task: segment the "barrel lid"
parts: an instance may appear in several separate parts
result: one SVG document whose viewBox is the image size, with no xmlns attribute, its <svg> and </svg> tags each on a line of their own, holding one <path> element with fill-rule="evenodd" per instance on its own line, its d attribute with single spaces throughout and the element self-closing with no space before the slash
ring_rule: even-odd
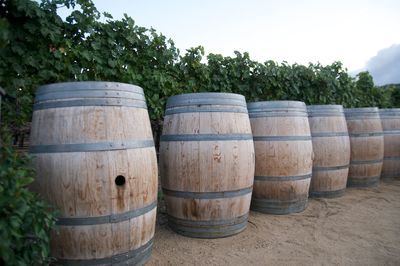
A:
<svg viewBox="0 0 400 266">
<path fill-rule="evenodd" d="M 206 92 L 205 92 L 203 93 L 190 93 L 177 95 L 169 97 L 167 101 L 167 108 L 178 107 L 183 106 L 204 105 L 223 105 L 242 106 L 246 106 L 245 98 L 243 95 L 231 93 Z"/>
<path fill-rule="evenodd" d="M 261 112 L 272 111 L 270 112 L 279 111 L 295 111 L 306 112 L 306 106 L 304 102 L 298 101 L 263 101 L 261 102 L 251 102 L 247 104 L 247 109 L 248 107 L 249 112 Z"/>
<path fill-rule="evenodd" d="M 116 106 L 136 106 L 145 108 L 145 99 L 143 89 L 138 86 L 130 84 L 115 82 L 91 81 L 81 81 L 77 82 L 67 82 L 57 83 L 40 86 L 37 90 L 35 100 L 34 110 L 61 107 L 84 106 L 105 106 L 109 105 Z"/>
<path fill-rule="evenodd" d="M 345 108 L 344 111 L 346 117 L 357 116 L 379 116 L 378 108 L 376 107 L 366 107 L 362 108 Z"/>
</svg>

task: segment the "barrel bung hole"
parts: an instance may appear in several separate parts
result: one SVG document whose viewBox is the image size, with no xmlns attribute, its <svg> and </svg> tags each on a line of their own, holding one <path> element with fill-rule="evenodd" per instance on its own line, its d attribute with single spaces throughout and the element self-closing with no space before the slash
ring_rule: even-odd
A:
<svg viewBox="0 0 400 266">
<path fill-rule="evenodd" d="M 123 186 L 125 184 L 126 180 L 124 176 L 120 175 L 118 175 L 115 179 L 115 184 L 118 186 Z"/>
</svg>

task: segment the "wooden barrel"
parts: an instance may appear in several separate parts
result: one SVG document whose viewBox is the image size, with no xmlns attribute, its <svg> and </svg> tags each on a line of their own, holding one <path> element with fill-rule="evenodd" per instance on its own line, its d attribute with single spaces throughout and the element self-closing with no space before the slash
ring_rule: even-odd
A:
<svg viewBox="0 0 400 266">
<path fill-rule="evenodd" d="M 58 226 L 51 235 L 51 253 L 57 260 L 56 265 L 131 265 L 143 263 L 150 257 L 155 226 L 157 197 L 157 164 L 149 118 L 142 88 L 133 85 L 110 82 L 69 82 L 42 86 L 38 89 L 35 100 L 31 136 L 30 152 L 35 156 L 34 163 L 37 173 L 32 189 L 40 193 L 45 199 L 59 210 Z"/>
<path fill-rule="evenodd" d="M 379 115 L 378 108 L 374 107 L 370 108 L 357 108 L 345 109 L 345 113 L 350 139 L 351 150 L 349 174 L 347 186 L 363 187 L 377 185 L 379 182 L 382 167 L 384 151 L 384 144 L 382 127 Z"/>
<path fill-rule="evenodd" d="M 169 226 L 175 231 L 186 236 L 202 238 L 215 238 L 229 236 L 240 232 L 245 229 L 247 223 L 252 190 L 254 171 L 254 149 L 249 119 L 245 99 L 242 95 L 227 93 L 194 93 L 174 96 L 168 99 L 164 120 L 163 134 L 160 143 L 160 170 L 162 187 L 167 209 Z"/>
<path fill-rule="evenodd" d="M 400 178 L 400 108 L 393 108 L 391 109 L 380 109 L 380 117 L 383 129 L 384 137 L 384 155 L 381 178 Z"/>
<path fill-rule="evenodd" d="M 307 205 L 312 168 L 312 144 L 306 107 L 303 102 L 293 101 L 271 101 L 267 102 L 259 102 L 249 103 L 248 107 L 255 148 L 256 163 L 253 195 L 251 209 L 257 211 L 275 214 L 284 214 L 303 211 Z"/>
<path fill-rule="evenodd" d="M 342 105 L 309 105 L 307 108 L 312 138 L 313 151 L 314 155 L 313 164 L 312 177 L 310 187 L 310 197 L 325 197 L 329 198 L 342 196 L 345 191 L 349 167 L 350 157 L 350 142 L 347 129 L 346 120 L 343 111 Z"/>
</svg>

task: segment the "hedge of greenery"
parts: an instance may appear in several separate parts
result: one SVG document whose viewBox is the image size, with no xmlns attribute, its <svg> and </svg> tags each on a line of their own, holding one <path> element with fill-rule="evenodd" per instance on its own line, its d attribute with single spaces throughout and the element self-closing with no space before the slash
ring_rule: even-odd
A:
<svg viewBox="0 0 400 266">
<path fill-rule="evenodd" d="M 32 265 L 45 265 L 50 262 L 49 241 L 50 230 L 55 225 L 55 213 L 50 210 L 50 206 L 42 201 L 37 195 L 29 191 L 26 186 L 33 181 L 34 171 L 29 167 L 30 159 L 26 154 L 20 155 L 15 151 L 13 147 L 6 142 L 2 142 L 0 146 L 0 240 L 0 265 L 15 265 L 19 266 Z M 6 133 L 1 131 L 3 139 Z"/>
<path fill-rule="evenodd" d="M 5 1 L 5 8 L 1 8 L 0 61 L 0 84 L 15 101 L 7 101 L 3 108 L 4 121 L 10 125 L 18 126 L 30 121 L 35 90 L 40 84 L 76 80 L 94 80 L 117 81 L 136 84 L 144 88 L 152 121 L 162 119 L 166 98 L 177 93 L 209 91 L 233 92 L 245 95 L 248 101 L 261 100 L 291 99 L 304 101 L 308 104 L 324 104 L 333 103 L 342 104 L 347 107 L 368 106 L 388 107 L 396 105 L 400 102 L 392 102 L 390 89 L 382 89 L 375 87 L 371 76 L 366 72 L 360 73 L 357 79 L 352 79 L 339 61 L 325 67 L 319 64 L 311 64 L 307 66 L 269 61 L 262 63 L 252 60 L 248 53 L 235 52 L 235 56 L 228 57 L 217 54 L 209 54 L 205 59 L 203 47 L 190 48 L 183 54 L 175 47 L 174 42 L 153 29 L 137 26 L 132 18 L 126 16 L 120 20 L 115 20 L 108 14 L 103 14 L 103 19 L 90 0 L 45 0 L 40 4 L 34 1 L 24 0 Z M 57 14 L 57 8 L 62 5 L 71 8 L 78 6 L 64 22 Z"/>
<path fill-rule="evenodd" d="M 155 135 L 158 136 L 166 100 L 169 96 L 181 93 L 208 91 L 241 93 L 248 101 L 263 100 L 300 100 L 310 104 L 342 104 L 346 107 L 374 106 L 385 107 L 400 106 L 399 87 L 377 88 L 368 72 L 363 72 L 353 79 L 339 61 L 329 65 L 311 64 L 307 66 L 270 61 L 258 62 L 251 59 L 248 53 L 235 52 L 233 57 L 211 54 L 205 56 L 204 48 L 200 46 L 188 49 L 183 54 L 175 47 L 174 42 L 155 30 L 137 26 L 133 19 L 127 16 L 117 21 L 108 14 L 100 14 L 91 0 L 44 0 L 40 3 L 27 0 L 6 0 L 0 2 L 0 86 L 6 90 L 8 97 L 4 99 L 1 108 L 3 128 L 18 128 L 30 121 L 35 91 L 39 85 L 56 82 L 94 80 L 125 82 L 140 85 L 144 89 Z M 32 173 L 26 167 L 28 161 L 4 146 L 1 150 L 0 217 L 1 240 L 0 249 L 0 263 L 23 265 L 30 261 L 44 262 L 48 254 L 48 233 L 53 223 L 53 217 L 35 195 L 29 192 L 25 187 L 31 180 Z M 64 22 L 57 14 L 57 9 L 62 6 L 72 9 L 71 13 Z M 2 135 L 3 141 L 7 146 L 9 142 Z"/>
</svg>

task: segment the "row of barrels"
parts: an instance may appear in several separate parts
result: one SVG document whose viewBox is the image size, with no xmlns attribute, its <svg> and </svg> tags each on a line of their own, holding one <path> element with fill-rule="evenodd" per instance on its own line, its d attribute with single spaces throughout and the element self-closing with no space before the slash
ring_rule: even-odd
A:
<svg viewBox="0 0 400 266">
<path fill-rule="evenodd" d="M 384 158 L 383 176 L 400 176 L 400 168 L 396 162 L 400 157 L 400 110 L 382 110 L 380 116 L 377 108 L 345 109 L 338 105 L 305 106 L 303 102 L 289 101 L 246 103 L 244 96 L 228 93 L 198 93 L 173 96 L 168 99 L 160 145 L 160 160 L 159 165 L 163 194 L 166 203 L 169 226 L 178 233 L 194 237 L 212 238 L 233 235 L 245 229 L 250 209 L 267 213 L 280 214 L 303 211 L 309 196 L 330 197 L 343 195 L 346 184 L 362 186 L 377 184 Z M 59 210 L 58 228 L 51 235 L 51 251 L 58 265 L 132 265 L 144 263 L 150 257 L 155 227 L 158 185 L 157 159 L 143 89 L 133 85 L 109 82 L 76 82 L 46 85 L 39 88 L 36 96 L 32 123 L 30 152 L 33 154 L 37 177 L 31 189 L 38 192 Z"/>
</svg>

